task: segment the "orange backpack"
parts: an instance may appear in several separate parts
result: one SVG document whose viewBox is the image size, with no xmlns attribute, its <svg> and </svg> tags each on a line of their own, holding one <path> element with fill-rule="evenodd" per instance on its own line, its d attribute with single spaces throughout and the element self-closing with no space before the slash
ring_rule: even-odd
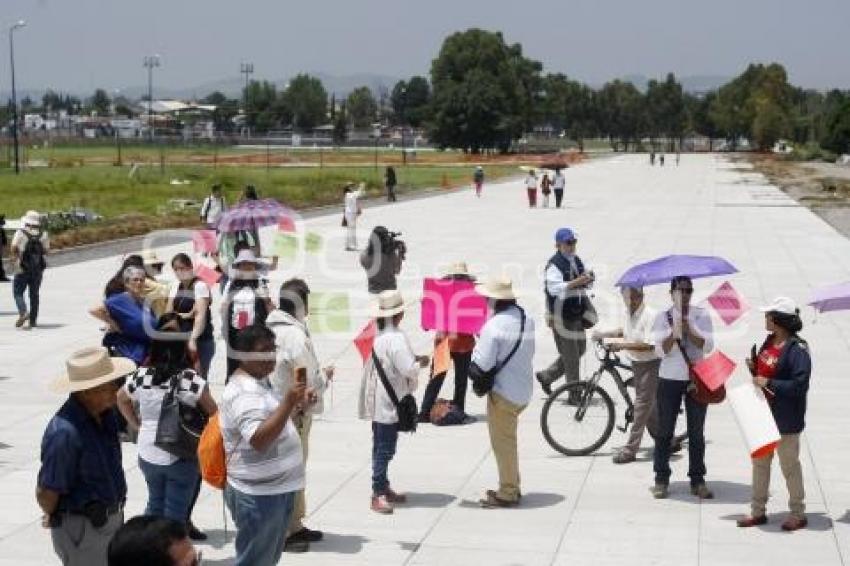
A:
<svg viewBox="0 0 850 566">
<path fill-rule="evenodd" d="M 223 437 L 221 432 L 219 415 L 216 413 L 210 417 L 200 437 L 197 452 L 200 472 L 204 481 L 218 489 L 224 489 L 226 481 L 226 457 Z"/>
</svg>

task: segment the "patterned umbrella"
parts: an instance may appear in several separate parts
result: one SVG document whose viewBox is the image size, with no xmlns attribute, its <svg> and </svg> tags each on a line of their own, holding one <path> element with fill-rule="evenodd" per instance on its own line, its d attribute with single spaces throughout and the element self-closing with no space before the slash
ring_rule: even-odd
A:
<svg viewBox="0 0 850 566">
<path fill-rule="evenodd" d="M 223 214 L 217 226 L 220 232 L 230 233 L 255 230 L 261 227 L 280 223 L 281 218 L 288 218 L 293 216 L 293 212 L 272 198 L 257 200 L 247 200 L 240 203 Z"/>
<path fill-rule="evenodd" d="M 639 287 L 668 282 L 678 276 L 688 276 L 694 279 L 699 278 L 737 273 L 737 269 L 729 262 L 721 258 L 712 256 L 678 255 L 670 255 L 645 263 L 637 265 L 626 271 L 616 284 L 617 287 Z"/>
</svg>

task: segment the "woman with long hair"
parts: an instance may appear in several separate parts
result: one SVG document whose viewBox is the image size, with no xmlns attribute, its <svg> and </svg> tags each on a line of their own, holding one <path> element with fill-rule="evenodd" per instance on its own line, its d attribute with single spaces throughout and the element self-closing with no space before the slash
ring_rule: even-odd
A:
<svg viewBox="0 0 850 566">
<path fill-rule="evenodd" d="M 176 312 L 180 317 L 180 330 L 189 333 L 187 348 L 190 356 L 198 360 L 198 371 L 204 379 L 208 378 L 210 365 L 215 353 L 215 344 L 210 309 L 212 296 L 208 285 L 195 275 L 191 258 L 186 253 L 179 253 L 172 258 L 171 266 L 178 280 L 170 288 L 167 312 Z"/>
</svg>

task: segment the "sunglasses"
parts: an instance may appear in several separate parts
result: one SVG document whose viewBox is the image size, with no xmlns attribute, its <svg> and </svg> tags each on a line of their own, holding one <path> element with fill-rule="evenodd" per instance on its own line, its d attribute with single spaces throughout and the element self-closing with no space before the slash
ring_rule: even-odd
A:
<svg viewBox="0 0 850 566">
<path fill-rule="evenodd" d="M 680 293 L 688 295 L 693 294 L 694 290 L 693 288 L 679 288 L 674 291 L 676 291 L 680 292 Z"/>
<path fill-rule="evenodd" d="M 570 245 L 575 245 L 577 242 L 576 238 L 571 240 L 568 240 L 564 241 L 565 244 Z"/>
</svg>

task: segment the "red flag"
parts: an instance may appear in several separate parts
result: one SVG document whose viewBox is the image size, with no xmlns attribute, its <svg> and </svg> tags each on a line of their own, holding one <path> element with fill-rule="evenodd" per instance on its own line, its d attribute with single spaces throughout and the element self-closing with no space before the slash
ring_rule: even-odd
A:
<svg viewBox="0 0 850 566">
<path fill-rule="evenodd" d="M 288 216 L 283 216 L 280 220 L 278 225 L 278 229 L 283 232 L 296 232 L 295 222 L 293 218 Z"/>
<path fill-rule="evenodd" d="M 749 308 L 744 300 L 732 286 L 729 282 L 725 282 L 706 299 L 726 325 L 730 325 L 739 319 Z"/>
<path fill-rule="evenodd" d="M 375 321 L 371 320 L 353 340 L 355 346 L 359 352 L 364 363 L 368 360 L 371 354 L 377 330 L 377 326 Z"/>
<path fill-rule="evenodd" d="M 195 272 L 196 276 L 207 284 L 211 288 L 222 278 L 222 274 L 202 263 L 197 265 Z"/>
<path fill-rule="evenodd" d="M 721 352 L 717 351 L 711 355 L 696 363 L 693 367 L 694 372 L 708 389 L 715 391 L 727 381 L 736 368 L 736 364 Z"/>
</svg>

